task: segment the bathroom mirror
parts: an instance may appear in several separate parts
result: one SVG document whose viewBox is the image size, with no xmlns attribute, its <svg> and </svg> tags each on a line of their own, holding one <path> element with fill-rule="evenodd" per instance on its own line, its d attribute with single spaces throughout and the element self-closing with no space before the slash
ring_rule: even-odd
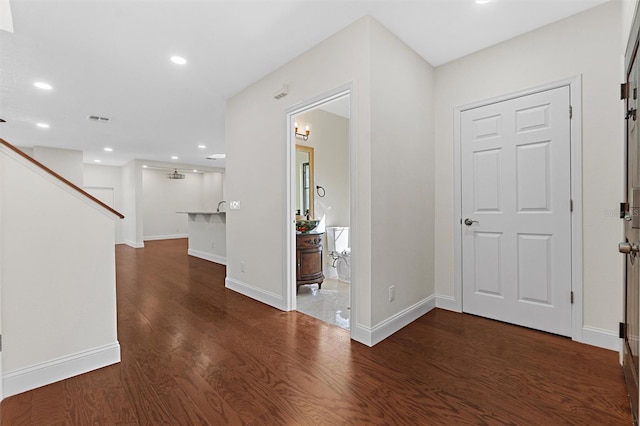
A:
<svg viewBox="0 0 640 426">
<path fill-rule="evenodd" d="M 296 215 L 307 217 L 305 216 L 308 209 L 310 219 L 314 217 L 314 148 L 301 145 L 296 145 Z"/>
</svg>

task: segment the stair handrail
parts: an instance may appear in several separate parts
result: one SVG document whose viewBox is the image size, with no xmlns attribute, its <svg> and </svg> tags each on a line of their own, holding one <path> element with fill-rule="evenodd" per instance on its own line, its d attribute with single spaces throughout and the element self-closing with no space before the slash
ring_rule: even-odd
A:
<svg viewBox="0 0 640 426">
<path fill-rule="evenodd" d="M 118 217 L 123 220 L 125 216 L 76 185 L 41 163 L 25 153 L 13 145 L 1 138 L 0 139 L 0 144 L 14 152 L 62 182 L 73 189 Z"/>
</svg>

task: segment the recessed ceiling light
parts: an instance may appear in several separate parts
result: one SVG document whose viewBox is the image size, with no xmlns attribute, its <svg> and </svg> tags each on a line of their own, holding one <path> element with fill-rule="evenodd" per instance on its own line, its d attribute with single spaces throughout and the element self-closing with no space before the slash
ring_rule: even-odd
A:
<svg viewBox="0 0 640 426">
<path fill-rule="evenodd" d="M 179 65 L 183 65 L 187 62 L 185 58 L 178 56 L 173 56 L 169 59 L 174 63 Z"/>
<path fill-rule="evenodd" d="M 202 149 L 206 149 L 206 145 L 201 145 L 203 144 L 199 145 L 198 144 L 198 148 Z"/>
<path fill-rule="evenodd" d="M 144 168 L 145 168 L 149 167 L 146 165 L 141 166 Z"/>
<path fill-rule="evenodd" d="M 98 159 L 95 159 L 94 161 L 95 163 L 99 163 L 102 161 Z"/>
<path fill-rule="evenodd" d="M 177 160 L 178 158 L 178 156 L 172 156 L 171 159 L 173 160 Z"/>
<path fill-rule="evenodd" d="M 36 125 L 41 128 L 50 128 L 50 125 L 46 123 L 37 123 Z"/>
<path fill-rule="evenodd" d="M 40 89 L 47 90 L 52 90 L 52 86 L 49 84 L 45 82 L 36 82 L 35 81 L 34 86 Z"/>
<path fill-rule="evenodd" d="M 196 169 L 194 169 L 193 172 L 196 173 L 199 171 Z"/>
<path fill-rule="evenodd" d="M 113 150 L 113 149 L 109 147 L 105 147 L 104 150 L 106 152 L 112 152 Z"/>
</svg>

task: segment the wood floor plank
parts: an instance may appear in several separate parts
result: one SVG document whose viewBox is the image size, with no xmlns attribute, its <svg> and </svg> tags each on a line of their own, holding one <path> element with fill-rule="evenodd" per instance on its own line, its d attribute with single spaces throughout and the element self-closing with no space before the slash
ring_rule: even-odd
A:
<svg viewBox="0 0 640 426">
<path fill-rule="evenodd" d="M 210 422 L 188 395 L 185 392 L 182 388 L 177 387 L 165 395 L 161 399 L 173 419 L 173 424 L 184 425 L 209 425 Z"/>
<path fill-rule="evenodd" d="M 243 420 L 243 414 L 236 411 L 215 388 L 215 383 L 219 380 L 218 377 L 227 373 L 232 379 L 235 373 L 232 369 L 228 371 L 224 369 L 219 370 L 216 376 L 216 380 L 206 380 L 200 375 L 192 369 L 178 367 L 174 370 L 176 373 L 176 381 L 180 389 L 190 398 L 194 405 L 200 409 L 204 416 L 210 424 L 238 424 L 247 423 Z"/>
<path fill-rule="evenodd" d="M 34 393 L 32 392 L 27 392 L 11 397 L 10 404 L 0 403 L 0 425 L 28 425 L 33 424 L 32 419 L 32 408 Z"/>
<path fill-rule="evenodd" d="M 133 406 L 138 424 L 145 425 L 171 424 L 172 417 L 167 410 L 167 408 L 158 397 L 153 387 L 143 372 L 141 368 L 138 360 L 125 353 L 122 358 L 122 362 L 127 364 L 127 374 L 122 377 L 122 385 L 127 393 L 128 398 Z"/>
<path fill-rule="evenodd" d="M 117 245 L 118 336 L 122 349 L 121 363 L 5 399 L 0 406 L 0 421 L 3 425 L 83 425 L 87 424 L 124 425 L 332 425 L 337 424 L 396 425 L 482 425 L 631 424 L 629 405 L 617 353 L 573 342 L 568 339 L 482 318 L 435 309 L 371 349 L 350 339 L 349 332 L 296 312 L 282 312 L 224 288 L 225 267 L 186 255 L 187 240 L 148 241 L 143 250 Z"/>
<path fill-rule="evenodd" d="M 117 364 L 100 369 L 86 375 L 91 381 L 91 388 L 97 391 L 101 397 L 101 403 L 104 410 L 105 424 L 111 425 L 115 424 L 120 425 L 137 425 L 138 423 L 133 406 L 126 391 L 121 384 L 122 379 L 121 364 Z"/>
<path fill-rule="evenodd" d="M 56 424 L 65 424 L 67 415 L 65 411 L 65 404 L 67 396 L 65 392 L 65 382 L 58 382 L 42 387 L 41 387 L 37 393 L 33 393 L 32 404 L 32 410 L 31 423 L 27 424 L 39 425 Z M 73 377 L 66 382 L 74 381 Z"/>
</svg>

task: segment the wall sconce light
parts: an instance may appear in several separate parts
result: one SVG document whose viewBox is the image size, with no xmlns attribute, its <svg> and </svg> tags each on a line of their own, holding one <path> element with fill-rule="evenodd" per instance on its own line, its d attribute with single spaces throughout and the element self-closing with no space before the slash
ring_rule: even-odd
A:
<svg viewBox="0 0 640 426">
<path fill-rule="evenodd" d="M 305 133 L 299 133 L 298 130 L 298 126 L 297 122 L 294 122 L 295 130 L 295 136 L 298 137 L 302 138 L 302 140 L 307 141 L 309 137 L 310 133 L 310 126 L 308 125 L 305 126 Z"/>
</svg>

